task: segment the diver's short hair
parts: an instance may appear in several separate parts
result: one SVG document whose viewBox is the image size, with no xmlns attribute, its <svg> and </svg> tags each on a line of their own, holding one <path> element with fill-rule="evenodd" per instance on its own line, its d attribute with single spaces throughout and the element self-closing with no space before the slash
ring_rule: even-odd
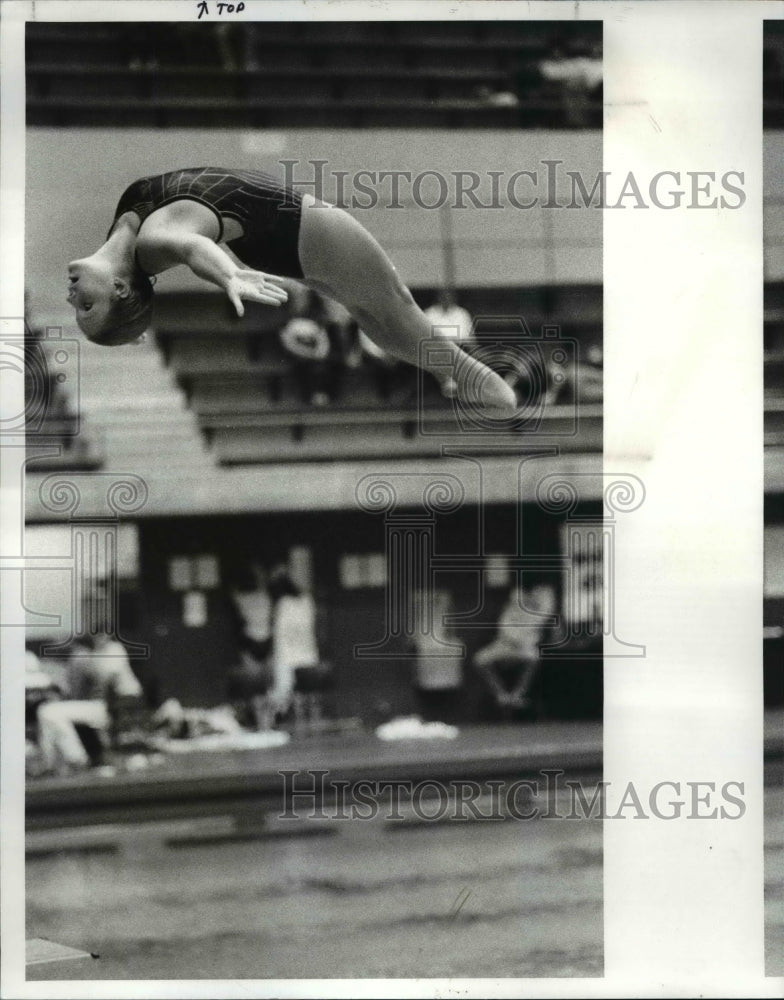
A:
<svg viewBox="0 0 784 1000">
<path fill-rule="evenodd" d="M 153 283 L 149 276 L 137 267 L 131 279 L 129 295 L 116 300 L 109 311 L 104 327 L 99 333 L 89 337 L 91 342 L 103 346 L 118 346 L 130 343 L 139 338 L 151 324 L 152 316 Z"/>
</svg>

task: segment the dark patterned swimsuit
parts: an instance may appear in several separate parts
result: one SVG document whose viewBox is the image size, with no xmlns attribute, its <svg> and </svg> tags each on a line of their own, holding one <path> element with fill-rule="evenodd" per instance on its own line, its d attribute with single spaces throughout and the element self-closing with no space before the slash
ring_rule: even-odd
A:
<svg viewBox="0 0 784 1000">
<path fill-rule="evenodd" d="M 215 167 L 204 167 L 178 170 L 137 180 L 127 188 L 121 197 L 115 213 L 115 222 L 124 212 L 133 211 L 143 221 L 158 208 L 181 199 L 197 201 L 213 210 L 219 225 L 218 243 L 223 240 L 223 216 L 235 219 L 242 225 L 244 236 L 225 243 L 247 267 L 277 275 L 298 278 L 303 278 L 298 252 L 302 198 L 266 173 L 250 170 L 231 170 Z"/>
</svg>

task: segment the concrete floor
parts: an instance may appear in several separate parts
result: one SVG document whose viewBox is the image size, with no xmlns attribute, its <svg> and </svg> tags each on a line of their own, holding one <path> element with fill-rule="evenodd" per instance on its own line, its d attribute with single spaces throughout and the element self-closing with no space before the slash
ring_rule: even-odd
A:
<svg viewBox="0 0 784 1000">
<path fill-rule="evenodd" d="M 425 977 L 580 977 L 603 975 L 602 826 L 598 819 L 574 822 L 524 821 L 401 824 L 383 820 L 303 820 L 295 829 L 273 819 L 266 831 L 237 830 L 231 816 L 207 815 L 139 823 L 43 828 L 28 834 L 27 889 L 27 935 L 98 953 L 100 959 L 29 967 L 28 979 L 131 980 Z M 766 974 L 784 976 L 784 789 L 779 752 L 765 795 L 765 866 Z"/>
<path fill-rule="evenodd" d="M 251 842 L 165 847 L 153 829 L 130 828 L 115 854 L 66 853 L 27 861 L 27 936 L 44 937 L 99 953 L 100 960 L 61 966 L 55 978 L 134 979 L 397 977 L 517 977 L 598 976 L 602 974 L 602 837 L 600 821 L 558 822 L 539 820 L 392 827 L 389 821 L 335 821 L 323 836 L 275 836 Z M 28 978 L 51 978 L 54 971 L 42 966 L 28 969 Z"/>
</svg>

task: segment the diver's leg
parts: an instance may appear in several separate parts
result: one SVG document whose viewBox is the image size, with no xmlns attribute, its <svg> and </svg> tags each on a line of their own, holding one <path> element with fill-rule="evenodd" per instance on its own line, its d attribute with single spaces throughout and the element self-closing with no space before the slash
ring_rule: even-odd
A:
<svg viewBox="0 0 784 1000">
<path fill-rule="evenodd" d="M 346 307 L 369 337 L 383 350 L 405 362 L 430 370 L 442 384 L 454 378 L 459 397 L 465 402 L 491 407 L 504 413 L 514 413 L 517 407 L 515 393 L 502 377 L 464 351 L 452 340 L 438 335 L 398 276 L 393 265 L 377 241 L 354 219 L 341 209 L 317 203 L 312 199 L 304 199 L 299 244 L 299 254 L 305 280 Z M 441 341 L 435 359 L 431 361 L 424 357 L 421 344 L 436 338 Z"/>
</svg>

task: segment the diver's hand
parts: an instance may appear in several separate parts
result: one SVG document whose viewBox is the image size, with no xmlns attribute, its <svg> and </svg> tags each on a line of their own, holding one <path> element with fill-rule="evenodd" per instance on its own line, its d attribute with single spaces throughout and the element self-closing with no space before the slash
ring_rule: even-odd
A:
<svg viewBox="0 0 784 1000">
<path fill-rule="evenodd" d="M 243 301 L 252 301 L 274 306 L 280 306 L 288 300 L 288 293 L 274 278 L 261 272 L 248 269 L 237 269 L 237 271 L 227 278 L 224 285 L 225 291 L 236 311 L 238 317 L 242 317 L 244 313 Z"/>
</svg>

